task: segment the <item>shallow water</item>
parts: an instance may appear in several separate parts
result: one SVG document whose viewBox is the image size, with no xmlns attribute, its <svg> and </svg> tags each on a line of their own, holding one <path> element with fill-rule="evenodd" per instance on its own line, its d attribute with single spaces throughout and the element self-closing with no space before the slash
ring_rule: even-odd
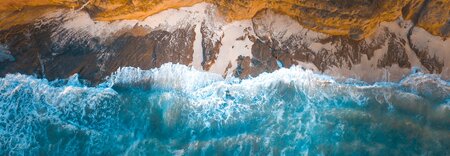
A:
<svg viewBox="0 0 450 156">
<path fill-rule="evenodd" d="M 76 75 L 67 80 L 48 81 L 30 76 L 15 74 L 0 78 L 0 155 L 124 155 L 192 155 L 205 154 L 245 155 L 252 154 L 263 155 L 274 154 L 297 155 L 301 154 L 320 155 L 352 154 L 357 155 L 450 155 L 450 82 L 441 80 L 438 76 L 422 74 L 413 74 L 398 83 L 384 83 L 368 84 L 353 80 L 338 82 L 332 78 L 295 67 L 278 71 L 242 81 L 234 78 L 223 78 L 219 75 L 197 71 L 182 65 L 165 64 L 160 69 L 142 70 L 135 68 L 122 68 L 108 78 L 106 82 L 95 87 L 89 87 L 80 82 Z"/>
</svg>

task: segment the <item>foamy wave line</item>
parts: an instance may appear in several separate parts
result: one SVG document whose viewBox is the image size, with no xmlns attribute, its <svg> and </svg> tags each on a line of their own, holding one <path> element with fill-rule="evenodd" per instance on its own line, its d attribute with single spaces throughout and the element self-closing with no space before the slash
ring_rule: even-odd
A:
<svg viewBox="0 0 450 156">
<path fill-rule="evenodd" d="M 54 137 L 52 133 L 63 134 L 68 133 L 65 139 L 70 139 L 66 145 L 72 148 L 77 147 L 77 141 L 85 141 L 89 144 L 84 146 L 91 151 L 115 151 L 119 154 L 128 148 L 131 152 L 148 147 L 148 143 L 169 148 L 166 140 L 186 136 L 180 140 L 171 142 L 184 150 L 202 151 L 202 148 L 258 142 L 262 143 L 262 150 L 273 145 L 270 141 L 284 135 L 289 136 L 285 138 L 286 146 L 283 150 L 294 152 L 301 151 L 306 153 L 316 145 L 310 141 L 317 135 L 332 138 L 347 132 L 338 126 L 332 131 L 322 131 L 331 121 L 344 126 L 348 125 L 373 123 L 374 127 L 381 122 L 393 131 L 397 131 L 408 136 L 413 136 L 417 133 L 411 133 L 403 127 L 411 127 L 415 130 L 422 130 L 423 138 L 441 141 L 447 138 L 433 137 L 448 133 L 441 128 L 450 125 L 450 83 L 441 79 L 437 76 L 418 73 L 409 76 L 397 83 L 380 82 L 372 84 L 351 80 L 341 82 L 330 77 L 297 67 L 278 70 L 272 73 L 264 73 L 257 77 L 242 80 L 231 77 L 224 78 L 220 75 L 199 71 L 187 66 L 168 63 L 156 69 L 146 70 L 130 67 L 121 68 L 96 87 L 90 87 L 82 83 L 76 75 L 64 80 L 51 81 L 21 74 L 10 74 L 0 80 L 0 142 L 1 148 L 11 152 L 6 154 L 28 153 L 35 154 L 30 148 L 41 145 L 50 147 L 64 136 L 59 136 L 50 143 L 44 137 Z M 159 133 L 141 138 L 139 137 L 156 127 L 161 129 L 167 138 L 158 138 Z M 426 118 L 426 124 L 416 121 L 417 115 Z M 118 142 L 120 149 L 111 149 L 111 144 Z M 183 142 L 190 135 L 201 137 Z M 82 136 L 80 140 L 72 139 L 77 133 Z M 86 141 L 83 136 L 94 140 Z M 55 127 L 60 131 L 51 131 Z M 402 117 L 386 117 L 390 115 Z M 320 141 L 330 141 L 326 138 Z M 349 122 L 339 123 L 340 120 Z M 141 90 L 142 87 L 149 90 Z"/>
<path fill-rule="evenodd" d="M 268 88 L 279 83 L 300 86 L 307 86 L 312 89 L 317 88 L 331 88 L 336 89 L 343 88 L 347 89 L 351 88 L 355 89 L 368 88 L 381 88 L 404 87 L 409 90 L 417 92 L 433 92 L 448 93 L 450 90 L 450 81 L 442 80 L 439 75 L 416 73 L 409 75 L 399 82 L 378 82 L 373 84 L 369 84 L 362 81 L 351 79 L 343 81 L 338 81 L 332 77 L 314 72 L 310 70 L 304 69 L 298 66 L 294 66 L 290 68 L 283 68 L 270 73 L 263 73 L 254 78 L 242 79 L 231 77 L 223 78 L 221 75 L 197 70 L 191 67 L 179 64 L 165 63 L 161 67 L 148 70 L 132 67 L 122 67 L 112 74 L 102 83 L 95 87 L 89 87 L 79 80 L 78 73 L 67 79 L 63 79 L 52 81 L 37 78 L 33 76 L 18 74 L 7 74 L 4 78 L 0 78 L 0 82 L 8 84 L 10 83 L 29 84 L 33 85 L 37 88 L 46 89 L 51 88 L 51 86 L 71 88 L 96 88 L 100 89 L 113 88 L 114 86 L 129 87 L 155 87 L 161 89 L 173 89 L 188 92 L 197 91 L 206 88 L 225 86 L 231 87 L 241 86 L 241 89 Z"/>
</svg>

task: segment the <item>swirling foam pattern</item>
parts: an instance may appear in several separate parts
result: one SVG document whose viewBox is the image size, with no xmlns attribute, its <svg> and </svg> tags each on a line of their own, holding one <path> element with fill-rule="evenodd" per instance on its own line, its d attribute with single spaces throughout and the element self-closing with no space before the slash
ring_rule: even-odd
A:
<svg viewBox="0 0 450 156">
<path fill-rule="evenodd" d="M 218 75 L 198 71 L 182 65 L 166 64 L 159 69 L 145 70 L 134 68 L 122 68 L 108 78 L 106 82 L 95 87 L 89 87 L 80 82 L 76 75 L 67 80 L 50 81 L 20 74 L 10 75 L 0 79 L 0 155 L 143 155 L 192 155 L 205 154 L 246 155 L 250 154 L 265 155 L 298 155 L 302 154 L 325 155 L 353 154 L 358 155 L 382 155 L 386 154 L 407 155 L 450 155 L 450 83 L 432 75 L 412 74 L 399 83 L 377 83 L 371 85 L 352 80 L 338 82 L 332 78 L 295 67 L 288 69 L 281 69 L 275 72 L 244 80 L 229 78 L 225 79 Z"/>
</svg>

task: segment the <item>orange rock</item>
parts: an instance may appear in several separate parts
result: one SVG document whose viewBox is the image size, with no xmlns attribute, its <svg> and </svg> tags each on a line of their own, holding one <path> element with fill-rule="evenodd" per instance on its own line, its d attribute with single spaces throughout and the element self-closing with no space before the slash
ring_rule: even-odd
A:
<svg viewBox="0 0 450 156">
<path fill-rule="evenodd" d="M 362 39 L 370 35 L 376 28 L 380 22 L 387 21 L 392 21 L 403 15 L 404 18 L 414 21 L 419 26 L 427 30 L 433 34 L 445 37 L 449 37 L 450 25 L 450 0 L 310 0 L 306 1 L 292 0 L 89 0 L 2 0 L 0 7 L 0 18 L 8 16 L 7 12 L 21 10 L 25 7 L 49 6 L 79 7 L 89 1 L 89 3 L 86 8 L 96 20 L 108 21 L 128 19 L 143 19 L 148 16 L 152 15 L 167 9 L 189 6 L 202 2 L 208 2 L 217 5 L 221 14 L 225 15 L 229 21 L 236 20 L 249 19 L 259 12 L 265 9 L 269 9 L 286 14 L 296 19 L 304 26 L 310 29 L 332 35 L 348 35 L 352 38 L 357 40 Z"/>
</svg>

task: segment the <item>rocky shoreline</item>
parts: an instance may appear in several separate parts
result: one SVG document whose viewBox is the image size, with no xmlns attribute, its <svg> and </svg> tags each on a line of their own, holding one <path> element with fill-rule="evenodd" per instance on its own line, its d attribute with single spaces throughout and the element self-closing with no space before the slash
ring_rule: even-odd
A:
<svg viewBox="0 0 450 156">
<path fill-rule="evenodd" d="M 382 22 L 373 34 L 362 40 L 354 40 L 347 36 L 332 36 L 305 28 L 295 19 L 271 10 L 260 11 L 253 19 L 229 22 L 215 13 L 218 8 L 213 4 L 201 3 L 193 6 L 176 9 L 170 9 L 148 17 L 143 20 L 124 20 L 112 22 L 95 21 L 86 12 L 61 9 L 29 24 L 19 25 L 0 31 L 0 44 L 7 52 L 0 53 L 0 77 L 10 73 L 21 73 L 44 77 L 50 80 L 70 77 L 77 72 L 82 79 L 97 83 L 102 82 L 104 78 L 121 67 L 131 66 L 146 69 L 156 68 L 169 62 L 192 66 L 197 69 L 225 75 L 231 75 L 242 78 L 254 77 L 264 72 L 272 72 L 280 68 L 296 65 L 340 78 L 354 78 L 368 82 L 383 81 L 398 81 L 410 73 L 413 68 L 419 68 L 425 73 L 440 74 L 443 79 L 450 79 L 450 65 L 445 61 L 450 59 L 450 40 L 429 33 L 423 29 L 415 26 L 412 22 L 400 18 L 393 22 Z"/>
</svg>

